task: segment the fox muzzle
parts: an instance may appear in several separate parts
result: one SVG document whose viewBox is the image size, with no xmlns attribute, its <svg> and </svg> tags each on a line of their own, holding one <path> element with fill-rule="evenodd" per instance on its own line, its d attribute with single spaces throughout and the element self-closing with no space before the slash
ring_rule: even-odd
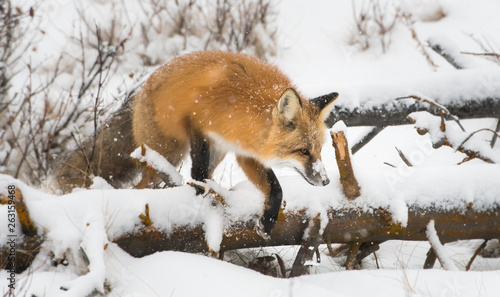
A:
<svg viewBox="0 0 500 297">
<path fill-rule="evenodd" d="M 306 181 L 312 185 L 317 186 L 324 186 L 329 185 L 330 181 L 328 177 L 324 166 L 322 162 L 319 159 L 314 162 L 307 165 L 303 170 L 298 169 L 300 168 L 296 168 L 302 175 Z"/>
</svg>

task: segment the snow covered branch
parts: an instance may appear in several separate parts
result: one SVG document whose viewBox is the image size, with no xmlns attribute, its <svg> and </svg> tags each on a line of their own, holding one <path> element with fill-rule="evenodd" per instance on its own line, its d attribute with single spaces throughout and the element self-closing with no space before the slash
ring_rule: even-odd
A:
<svg viewBox="0 0 500 297">
<path fill-rule="evenodd" d="M 61 289 L 67 291 L 61 296 L 83 296 L 81 297 L 89 296 L 94 292 L 104 294 L 105 273 L 104 252 L 107 248 L 108 242 L 104 223 L 104 217 L 99 214 L 90 214 L 86 219 L 83 240 L 80 247 L 89 263 L 88 264 L 89 272 L 86 274 L 64 284 Z"/>
<path fill-rule="evenodd" d="M 434 73 L 419 77 L 379 81 L 372 83 L 362 82 L 337 91 L 341 94 L 331 115 L 326 122 L 330 127 L 337 121 L 342 119 L 348 127 L 355 126 L 382 126 L 408 124 L 407 115 L 412 112 L 425 110 L 438 114 L 440 108 L 420 101 L 398 101 L 394 99 L 417 93 L 426 95 L 454 115 L 461 119 L 500 117 L 500 85 L 496 82 L 500 81 L 500 71 L 494 68 L 485 69 L 464 69 L 457 71 Z M 325 93 L 332 90 L 324 89 Z"/>
<path fill-rule="evenodd" d="M 165 183 L 170 187 L 182 185 L 183 177 L 177 171 L 175 167 L 170 163 L 161 155 L 155 151 L 150 149 L 147 145 L 143 144 L 131 153 L 131 158 L 137 160 L 137 163 L 143 168 L 150 171 L 154 174 L 158 174 Z"/>
<path fill-rule="evenodd" d="M 427 204 L 417 201 L 406 205 L 407 220 L 403 220 L 393 206 L 367 205 L 362 196 L 355 200 L 345 201 L 338 207 L 327 207 L 321 215 L 313 214 L 314 208 L 290 209 L 281 212 L 268 242 L 258 235 L 254 227 L 258 217 L 258 206 L 255 214 L 246 207 L 244 214 L 234 215 L 242 210 L 236 206 L 251 198 L 242 190 L 224 192 L 218 189 L 227 199 L 225 205 L 211 203 L 207 198 L 196 196 L 192 187 L 184 186 L 161 190 L 126 191 L 98 190 L 99 195 L 92 195 L 93 191 L 83 191 L 63 196 L 53 196 L 42 194 L 10 178 L 9 183 L 19 183 L 18 189 L 26 196 L 29 210 L 35 224 L 45 226 L 44 231 L 40 230 L 33 236 L 25 235 L 23 241 L 17 243 L 16 269 L 23 270 L 30 266 L 34 257 L 43 246 L 44 253 L 50 252 L 51 243 L 61 243 L 59 236 L 85 234 L 88 228 L 97 228 L 102 231 L 92 233 L 99 238 L 87 237 L 81 239 L 80 247 L 84 247 L 90 262 L 90 274 L 81 280 L 97 284 L 101 278 L 98 258 L 108 239 L 133 256 L 140 257 L 167 250 L 197 253 L 216 249 L 220 252 L 244 248 L 264 246 L 301 245 L 308 237 L 312 225 L 320 226 L 312 246 L 322 243 L 382 242 L 395 239 L 424 241 L 428 239 L 426 232 L 429 221 L 434 220 L 437 233 L 442 243 L 466 239 L 491 239 L 500 237 L 500 203 L 488 196 L 483 199 L 477 196 L 467 204 L 459 203 L 442 206 L 439 202 L 449 196 L 446 185 L 443 197 L 433 196 L 435 203 Z M 105 204 L 105 235 L 103 223 L 95 219 L 86 219 L 89 213 L 102 212 Z M 0 259 L 6 259 L 9 253 L 8 246 L 0 247 Z M 146 204 L 150 207 L 147 216 L 151 223 L 145 224 L 143 211 Z M 72 223 L 53 219 L 69 217 Z M 53 231 L 46 234 L 45 228 Z M 83 218 L 75 224 L 77 218 Z M 2 267 L 8 263 L 2 262 Z"/>
<path fill-rule="evenodd" d="M 459 269 L 455 265 L 451 259 L 444 250 L 444 246 L 440 241 L 435 228 L 435 223 L 432 219 L 427 226 L 426 234 L 433 250 L 435 254 L 439 260 L 442 266 L 447 270 L 452 270 L 456 271 Z"/>
<path fill-rule="evenodd" d="M 329 221 L 323 232 L 323 241 L 339 243 L 382 241 L 399 239 L 423 241 L 427 240 L 426 230 L 430 220 L 434 220 L 439 232 L 439 238 L 443 243 L 466 239 L 491 238 L 498 238 L 500 234 L 500 223 L 497 219 L 500 209 L 500 204 L 486 211 L 476 211 L 470 208 L 464 211 L 459 209 L 439 209 L 410 206 L 408 213 L 408 223 L 406 227 L 392 223 L 392 215 L 385 209 L 373 209 L 363 212 L 357 208 L 329 209 L 328 214 Z M 197 226 L 176 228 L 168 232 L 150 229 L 129 233 L 113 239 L 119 246 L 133 256 L 140 257 L 164 250 L 172 250 L 190 252 L 207 252 L 208 248 L 204 236 L 203 226 Z M 263 246 L 296 245 L 301 245 L 304 233 L 309 225 L 309 219 L 305 212 L 282 213 L 268 242 L 263 239 L 254 231 L 254 222 L 239 223 L 227 228 L 221 243 L 221 251 Z"/>
<path fill-rule="evenodd" d="M 406 105 L 400 105 L 396 102 L 390 101 L 377 106 L 363 107 L 348 107 L 341 105 L 336 106 L 329 117 L 326 121 L 328 126 L 332 126 L 336 121 L 341 120 L 345 122 L 347 126 L 383 126 L 409 124 L 407 117 L 410 112 L 429 110 L 429 107 L 420 102 L 416 102 Z M 458 103 L 443 104 L 450 113 L 462 119 L 482 118 L 495 117 L 500 117 L 500 98 L 496 97 L 479 97 L 475 98 L 471 97 Z M 393 100 L 398 97 L 394 97 Z"/>
</svg>

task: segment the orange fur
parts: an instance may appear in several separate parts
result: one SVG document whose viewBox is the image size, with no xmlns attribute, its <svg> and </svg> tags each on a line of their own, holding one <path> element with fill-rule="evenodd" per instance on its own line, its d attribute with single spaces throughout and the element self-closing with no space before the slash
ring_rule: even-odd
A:
<svg viewBox="0 0 500 297">
<path fill-rule="evenodd" d="M 286 125 L 286 121 L 276 106 L 285 89 L 295 88 L 290 79 L 276 67 L 249 56 L 242 54 L 214 51 L 216 52 L 198 52 L 179 57 L 158 69 L 150 78 L 134 99 L 133 114 L 133 130 L 136 146 L 144 143 L 164 156 L 174 165 L 178 165 L 189 149 L 192 131 L 198 131 L 210 143 L 211 159 L 210 174 L 228 150 L 234 151 L 237 155 L 253 159 L 255 164 L 265 167 L 276 164 L 284 163 L 303 164 L 320 160 L 321 147 L 324 141 L 324 116 L 318 108 L 307 100 L 301 100 L 301 107 L 293 119 L 293 129 Z M 247 169 L 245 171 L 251 181 L 257 184 L 264 183 L 265 179 Z M 310 156 L 299 153 L 301 148 L 309 150 Z M 256 185 L 265 193 L 268 185 Z"/>
</svg>

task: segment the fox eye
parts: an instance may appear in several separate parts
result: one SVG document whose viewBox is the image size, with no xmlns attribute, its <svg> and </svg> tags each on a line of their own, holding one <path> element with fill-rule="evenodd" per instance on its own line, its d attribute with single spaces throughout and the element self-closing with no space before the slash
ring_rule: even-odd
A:
<svg viewBox="0 0 500 297">
<path fill-rule="evenodd" d="M 309 156 L 310 154 L 309 150 L 304 148 L 305 149 L 300 149 L 299 151 L 304 155 Z"/>
</svg>

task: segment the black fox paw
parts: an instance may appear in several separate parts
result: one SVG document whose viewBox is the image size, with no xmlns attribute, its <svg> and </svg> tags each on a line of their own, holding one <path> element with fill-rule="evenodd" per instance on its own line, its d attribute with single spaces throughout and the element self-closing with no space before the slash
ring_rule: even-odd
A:
<svg viewBox="0 0 500 297">
<path fill-rule="evenodd" d="M 201 195 L 205 193 L 205 189 L 200 186 L 199 186 L 195 184 L 194 187 L 196 192 L 196 196 L 197 196 Z"/>
<path fill-rule="evenodd" d="M 271 234 L 272 225 L 268 224 L 267 225 L 264 221 L 264 219 L 263 217 L 259 219 L 257 225 L 256 223 L 255 229 L 258 235 L 262 237 L 262 238 L 266 240 L 270 240 L 271 237 L 270 232 Z"/>
</svg>

